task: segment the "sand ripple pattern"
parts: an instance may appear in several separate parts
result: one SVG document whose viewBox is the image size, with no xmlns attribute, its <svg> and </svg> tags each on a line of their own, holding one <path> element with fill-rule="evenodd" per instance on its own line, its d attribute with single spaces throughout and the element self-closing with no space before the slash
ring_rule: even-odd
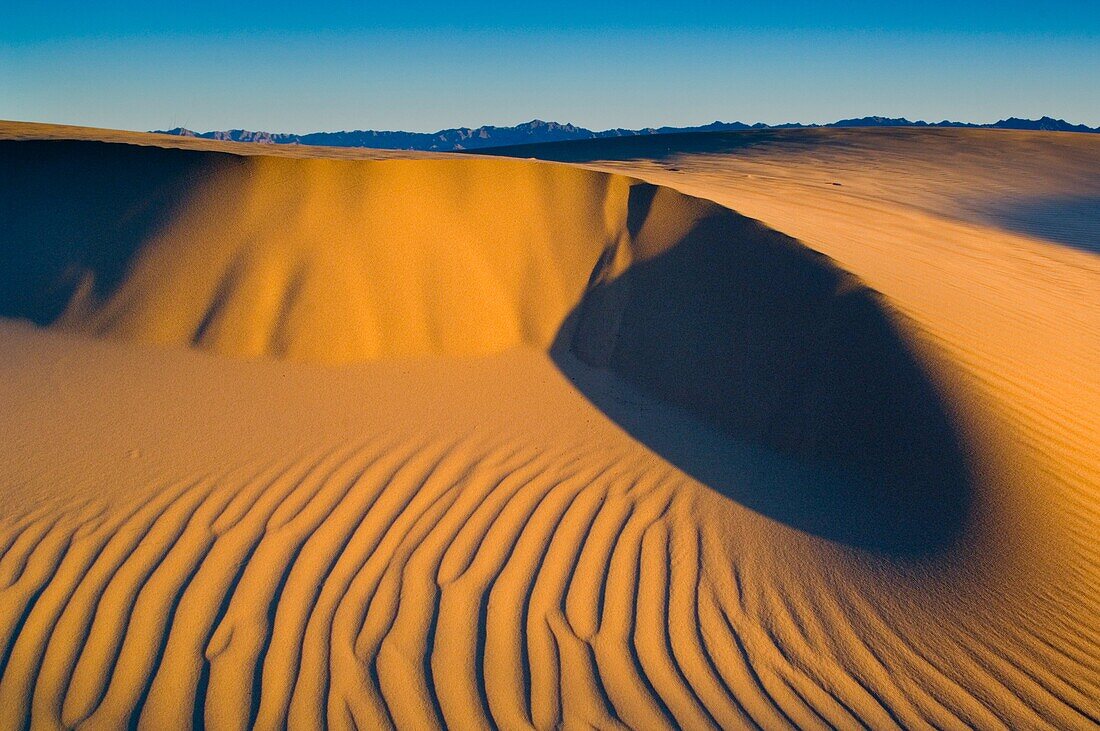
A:
<svg viewBox="0 0 1100 731">
<path fill-rule="evenodd" d="M 601 446 L 551 451 L 520 442 L 488 445 L 471 438 L 407 441 L 396 439 L 315 453 L 289 462 L 169 484 L 127 512 L 97 510 L 92 504 L 10 519 L 0 534 L 0 728 L 343 728 L 764 727 L 1003 727 L 1013 724 L 1012 709 L 987 704 L 914 651 L 902 659 L 876 655 L 877 636 L 892 634 L 874 607 L 857 598 L 748 596 L 737 566 L 720 565 L 691 505 L 698 494 L 671 468 L 660 470 Z M 1085 725 L 1097 715 L 1087 687 L 1025 678 L 992 648 L 971 648 L 975 683 L 1029 693 L 1014 720 L 1036 725 Z M 862 619 L 864 643 L 841 618 L 847 601 Z M 1086 680 L 1097 667 L 1086 651 L 1068 672 Z M 891 684 L 894 669 L 919 680 L 919 692 Z M 818 616 L 806 617 L 790 607 L 816 605 Z M 820 661 L 831 652 L 849 665 Z"/>
</svg>

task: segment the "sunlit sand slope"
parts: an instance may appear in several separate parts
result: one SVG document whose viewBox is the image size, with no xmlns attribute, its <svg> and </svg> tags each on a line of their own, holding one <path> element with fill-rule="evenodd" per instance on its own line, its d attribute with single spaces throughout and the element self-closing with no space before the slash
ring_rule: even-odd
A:
<svg viewBox="0 0 1100 731">
<path fill-rule="evenodd" d="M 432 159 L 369 161 L 253 157 L 159 148 L 160 138 L 132 137 L 152 147 L 76 142 L 3 142 L 3 313 L 32 322 L 0 321 L 0 499 L 0 727 L 175 728 L 450 727 L 1091 728 L 1100 720 L 1097 553 L 1096 333 L 1095 257 L 877 202 L 883 218 L 844 220 L 862 209 L 837 200 L 836 220 L 815 229 L 789 187 L 754 214 L 837 258 L 842 266 L 789 237 L 709 201 L 604 172 L 516 160 Z M 996 348 L 1011 332 L 1000 318 L 1024 313 L 1053 330 L 1051 350 Z M 956 303 L 996 285 L 1009 312 L 981 315 Z M 932 259 L 924 236 L 954 237 Z M 1008 270 L 1019 295 L 1000 288 Z"/>
<path fill-rule="evenodd" d="M 581 170 L 496 160 L 431 160 L 349 161 L 274 158 L 82 142 L 0 142 L 6 170 L 0 194 L 16 213 L 5 221 L 4 290 L 0 305 L 5 313 L 84 332 L 163 343 L 193 344 L 228 355 L 262 355 L 331 362 L 434 353 L 483 354 L 523 344 L 546 345 L 581 294 L 598 253 L 624 229 L 627 181 Z"/>
</svg>

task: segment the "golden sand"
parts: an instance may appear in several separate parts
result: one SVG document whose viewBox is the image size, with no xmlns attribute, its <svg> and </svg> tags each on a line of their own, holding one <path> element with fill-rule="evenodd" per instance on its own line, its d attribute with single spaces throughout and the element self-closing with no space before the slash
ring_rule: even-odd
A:
<svg viewBox="0 0 1100 731">
<path fill-rule="evenodd" d="M 0 728 L 555 727 L 1090 728 L 1100 721 L 1100 510 L 1100 262 L 1095 253 L 1000 229 L 989 200 L 1096 195 L 1100 141 L 1077 135 L 953 131 L 828 131 L 680 137 L 569 147 L 574 165 L 482 157 L 235 145 L 129 133 L 7 123 L 1 124 L 0 321 Z"/>
</svg>

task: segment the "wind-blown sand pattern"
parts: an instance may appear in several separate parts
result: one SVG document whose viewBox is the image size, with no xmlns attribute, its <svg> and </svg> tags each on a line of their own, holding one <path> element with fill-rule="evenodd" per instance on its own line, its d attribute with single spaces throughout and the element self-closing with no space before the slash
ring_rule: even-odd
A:
<svg viewBox="0 0 1100 731">
<path fill-rule="evenodd" d="M 93 131 L 6 124 L 1 132 L 0 305 L 0 324 L 0 498 L 0 728 L 571 727 L 1093 728 L 1100 720 L 1098 505 L 1100 478 L 1100 264 L 1094 254 L 995 229 L 967 211 L 986 154 L 1066 164 L 1079 195 L 1091 195 L 1100 145 L 1083 137 L 930 131 L 925 157 L 906 133 L 825 132 L 774 140 L 769 149 L 617 154 L 615 144 L 588 150 L 585 167 L 474 157 L 278 151 Z M 1041 198 L 1059 184 L 1044 173 L 1015 192 Z M 836 169 L 860 170 L 859 182 L 826 180 Z"/>
</svg>

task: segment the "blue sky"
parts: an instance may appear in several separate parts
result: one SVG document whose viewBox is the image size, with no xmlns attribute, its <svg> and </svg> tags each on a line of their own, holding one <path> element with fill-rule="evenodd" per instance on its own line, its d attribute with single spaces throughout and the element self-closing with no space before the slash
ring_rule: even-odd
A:
<svg viewBox="0 0 1100 731">
<path fill-rule="evenodd" d="M 116 1 L 110 2 L 24 2 L 5 8 L 0 26 L 0 118 L 138 129 L 184 126 L 203 130 L 235 127 L 295 132 L 364 128 L 427 131 L 459 125 L 512 124 L 534 118 L 570 121 L 593 128 L 699 124 L 715 120 L 820 122 L 870 114 L 939 120 L 991 121 L 1008 116 L 1056 116 L 1100 126 L 1100 3 L 944 2 L 933 0 L 901 6 L 887 2 L 675 3 L 570 2 L 390 3 L 378 8 L 351 2 L 160 4 Z"/>
</svg>

